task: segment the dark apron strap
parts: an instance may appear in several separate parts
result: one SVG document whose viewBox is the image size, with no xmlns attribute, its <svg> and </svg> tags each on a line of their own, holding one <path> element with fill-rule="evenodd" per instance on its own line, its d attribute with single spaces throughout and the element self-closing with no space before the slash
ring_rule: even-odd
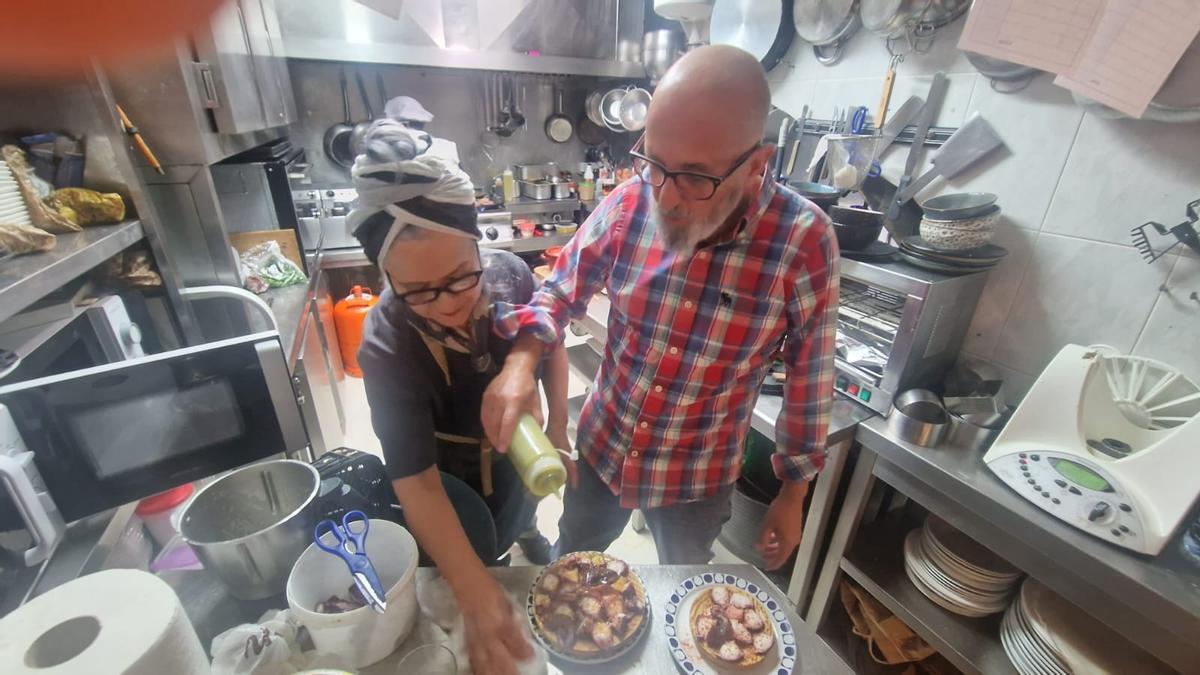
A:
<svg viewBox="0 0 1200 675">
<path fill-rule="evenodd" d="M 481 439 L 439 432 L 435 431 L 435 438 L 444 441 L 462 444 L 473 444 L 478 445 L 480 453 L 480 479 L 483 496 L 488 497 L 493 493 L 491 458 L 492 446 L 486 438 Z M 418 330 L 419 335 L 442 372 L 447 386 L 452 383 L 444 346 Z"/>
</svg>

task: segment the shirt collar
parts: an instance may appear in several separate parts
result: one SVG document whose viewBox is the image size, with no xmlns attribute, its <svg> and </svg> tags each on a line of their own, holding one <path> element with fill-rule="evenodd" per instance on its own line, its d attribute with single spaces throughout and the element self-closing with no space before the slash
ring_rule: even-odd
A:
<svg viewBox="0 0 1200 675">
<path fill-rule="evenodd" d="M 774 180 L 765 178 L 755 200 L 751 202 L 743 212 L 737 223 L 737 226 L 722 234 L 720 239 L 704 244 L 701 248 L 712 248 L 736 243 L 741 244 L 748 242 L 752 238 L 758 225 L 776 193 L 777 185 Z"/>
</svg>

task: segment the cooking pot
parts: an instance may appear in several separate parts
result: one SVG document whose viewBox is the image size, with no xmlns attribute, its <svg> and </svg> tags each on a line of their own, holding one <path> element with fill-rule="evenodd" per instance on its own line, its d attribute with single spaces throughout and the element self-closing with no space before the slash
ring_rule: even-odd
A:
<svg viewBox="0 0 1200 675">
<path fill-rule="evenodd" d="M 872 32 L 890 38 L 901 38 L 907 35 L 917 38 L 928 37 L 937 29 L 952 22 L 961 16 L 970 8 L 971 0 L 860 0 L 860 15 L 863 27 Z"/>
<path fill-rule="evenodd" d="M 812 44 L 814 53 L 821 64 L 829 66 L 835 64 L 840 60 L 847 42 L 857 31 L 860 25 L 858 10 L 858 0 L 795 0 L 793 11 L 793 20 L 798 37 Z"/>
<path fill-rule="evenodd" d="M 235 597 L 245 600 L 263 599 L 283 592 L 293 565 L 311 543 L 315 517 L 314 504 L 320 485 L 319 472 L 310 464 L 293 460 L 276 460 L 246 466 L 224 476 L 209 484 L 196 495 L 183 513 L 180 523 L 180 535 L 191 547 L 205 567 L 214 573 Z"/>
</svg>

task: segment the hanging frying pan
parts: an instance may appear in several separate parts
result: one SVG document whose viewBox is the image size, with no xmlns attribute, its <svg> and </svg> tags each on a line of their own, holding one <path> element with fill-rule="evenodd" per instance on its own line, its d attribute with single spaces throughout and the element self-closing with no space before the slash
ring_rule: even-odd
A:
<svg viewBox="0 0 1200 675">
<path fill-rule="evenodd" d="M 350 112 L 349 96 L 345 72 L 343 69 L 338 77 L 342 96 L 344 119 L 327 130 L 324 136 L 324 149 L 328 158 L 336 164 L 345 168 L 352 167 L 354 160 L 354 154 L 350 146 L 354 128 Z"/>
<path fill-rule="evenodd" d="M 710 44 L 726 44 L 741 48 L 753 55 L 761 62 L 765 70 L 769 71 L 778 64 L 790 46 L 795 34 L 792 18 L 794 0 L 715 0 L 710 21 Z"/>
</svg>

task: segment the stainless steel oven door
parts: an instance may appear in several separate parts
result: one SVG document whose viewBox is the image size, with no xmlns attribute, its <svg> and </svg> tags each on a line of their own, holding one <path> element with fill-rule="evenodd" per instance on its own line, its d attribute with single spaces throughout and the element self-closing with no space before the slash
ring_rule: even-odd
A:
<svg viewBox="0 0 1200 675">
<path fill-rule="evenodd" d="M 31 452 L 38 476 L 63 519 L 70 522 L 177 486 L 274 455 L 303 451 L 308 443 L 277 332 L 266 332 L 119 362 L 0 388 L 0 401 L 11 414 L 24 447 Z M 10 498 L 21 502 L 16 514 L 0 512 L 0 532 L 25 523 L 29 513 L 40 513 L 41 505 L 22 500 L 22 492 L 10 490 Z"/>
</svg>

